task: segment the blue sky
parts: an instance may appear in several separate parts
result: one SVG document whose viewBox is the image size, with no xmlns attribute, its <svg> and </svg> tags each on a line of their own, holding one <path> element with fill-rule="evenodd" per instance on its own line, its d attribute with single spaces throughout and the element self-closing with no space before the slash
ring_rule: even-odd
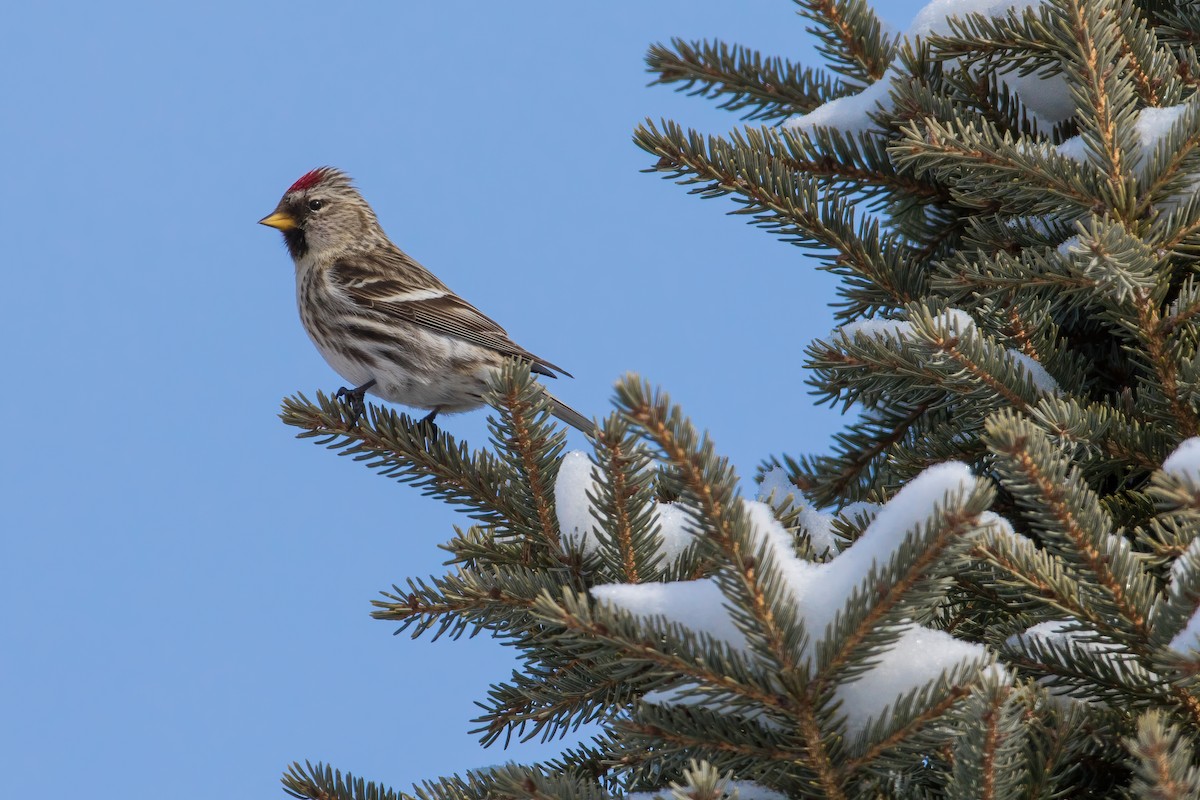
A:
<svg viewBox="0 0 1200 800">
<path fill-rule="evenodd" d="M 813 405 L 803 381 L 803 347 L 830 329 L 833 285 L 802 253 L 728 216 L 728 200 L 701 201 L 641 170 L 652 161 L 629 142 L 631 130 L 644 117 L 667 117 L 716 133 L 740 123 L 707 102 L 648 87 L 642 59 L 647 44 L 672 37 L 719 38 L 816 64 L 803 23 L 787 0 L 648 0 L 642 3 L 413 3 L 13 4 L 3 12 L 4 192 L 0 193 L 8 288 L 0 329 L 7 346 L 2 534 L 4 647 L 0 651 L 0 746 L 11 796 L 278 797 L 278 776 L 293 759 L 319 760 L 396 786 L 510 759 L 532 761 L 557 752 L 558 744 L 482 749 L 466 731 L 490 682 L 508 678 L 512 657 L 491 641 L 411 641 L 368 617 L 369 601 L 394 582 L 442 572 L 440 544 L 465 520 L 448 508 L 293 437 L 275 417 L 281 396 L 341 385 L 306 339 L 295 314 L 292 268 L 277 233 L 255 224 L 300 173 L 326 163 L 350 172 L 396 242 L 508 329 L 516 341 L 576 374 L 554 391 L 587 415 L 607 413 L 613 380 L 632 370 L 668 390 L 749 481 L 764 456 L 824 451 L 841 419 Z M 440 420 L 447 430 L 483 445 L 484 413 Z M 884 18 L 903 26 L 920 4 L 885 3 Z"/>
</svg>

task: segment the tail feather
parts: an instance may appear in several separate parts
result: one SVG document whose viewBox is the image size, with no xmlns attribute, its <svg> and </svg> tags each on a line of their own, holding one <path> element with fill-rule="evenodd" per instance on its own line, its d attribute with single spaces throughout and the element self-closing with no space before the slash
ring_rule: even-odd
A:
<svg viewBox="0 0 1200 800">
<path fill-rule="evenodd" d="M 560 420 L 570 425 L 590 437 L 595 435 L 597 429 L 596 424 L 546 391 L 546 396 L 551 402 L 551 413 Z"/>
</svg>

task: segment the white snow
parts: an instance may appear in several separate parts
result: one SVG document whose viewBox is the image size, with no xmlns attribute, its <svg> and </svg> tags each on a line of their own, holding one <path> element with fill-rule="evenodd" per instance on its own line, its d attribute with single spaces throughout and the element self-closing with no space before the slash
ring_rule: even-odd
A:
<svg viewBox="0 0 1200 800">
<path fill-rule="evenodd" d="M 883 705 L 892 703 L 904 692 L 923 686 L 942 671 L 952 669 L 961 664 L 979 666 L 1007 682 L 1012 679 L 1002 667 L 990 663 L 979 645 L 959 640 L 945 632 L 910 624 L 891 648 L 880 656 L 876 664 L 859 679 L 838 687 L 837 696 L 842 702 L 841 713 L 846 715 L 850 734 L 863 730 L 870 718 L 877 716 Z"/>
<path fill-rule="evenodd" d="M 834 329 L 833 336 L 840 334 L 851 339 L 854 335 L 859 334 L 881 338 L 893 337 L 902 338 L 913 335 L 913 327 L 911 322 L 906 320 L 866 319 L 859 319 L 847 323 Z M 964 332 L 974 327 L 974 321 L 968 313 L 959 309 L 947 308 L 938 315 L 938 322 L 948 329 Z"/>
<path fill-rule="evenodd" d="M 723 784 L 724 797 L 731 799 L 735 797 L 739 800 L 787 800 L 787 795 L 781 793 L 750 781 L 728 781 Z M 655 791 L 633 792 L 625 795 L 626 800 L 673 800 L 677 797 L 689 797 L 686 793 L 677 795 L 668 788 Z"/>
<path fill-rule="evenodd" d="M 804 503 L 805 499 L 799 489 L 789 480 L 787 470 L 780 466 L 776 466 L 764 473 L 758 492 L 758 499 L 764 502 L 769 502 L 778 509 L 786 508 L 789 504 L 799 506 Z"/>
<path fill-rule="evenodd" d="M 846 520 L 851 520 L 860 515 L 868 517 L 872 517 L 877 514 L 879 510 L 882 506 L 877 503 L 866 501 L 856 501 L 843 507 L 839 513 L 838 516 Z"/>
<path fill-rule="evenodd" d="M 1078 253 L 1084 252 L 1081 242 L 1081 238 L 1078 234 L 1069 237 L 1059 244 L 1056 251 L 1061 255 L 1068 257 Z"/>
<path fill-rule="evenodd" d="M 808 537 L 814 553 L 818 555 L 827 552 L 836 552 L 837 538 L 833 527 L 834 517 L 818 511 L 810 504 L 806 503 L 802 508 L 799 515 L 799 521 Z"/>
<path fill-rule="evenodd" d="M 1143 145 L 1149 149 L 1167 136 L 1174 125 L 1181 117 L 1187 109 L 1187 104 L 1180 104 L 1175 106 L 1161 108 L 1149 107 L 1142 109 L 1135 124 L 1135 128 Z"/>
<path fill-rule="evenodd" d="M 658 503 L 655 508 L 653 516 L 659 527 L 660 551 L 667 561 L 675 560 L 694 540 L 691 518 L 681 505 L 674 503 Z"/>
<path fill-rule="evenodd" d="M 1160 141 L 1168 135 L 1173 125 L 1177 122 L 1187 109 L 1187 103 L 1174 106 L 1162 108 L 1147 107 L 1138 113 L 1134 126 L 1142 152 L 1137 172 L 1139 176 L 1144 176 L 1145 170 L 1149 163 L 1149 156 Z M 1090 156 L 1088 148 L 1082 136 L 1078 135 L 1061 142 L 1056 149 L 1059 154 L 1078 162 L 1086 162 Z"/>
<path fill-rule="evenodd" d="M 785 127 L 800 129 L 811 129 L 815 127 L 835 128 L 848 133 L 862 133 L 875 127 L 869 115 L 881 106 L 885 108 L 890 106 L 889 94 L 892 81 L 896 73 L 889 69 L 885 76 L 866 87 L 858 93 L 834 99 L 819 106 L 807 114 L 791 119 L 784 123 Z"/>
<path fill-rule="evenodd" d="M 976 481 L 966 465 L 953 462 L 928 468 L 883 506 L 859 539 L 828 563 L 812 563 L 795 557 L 789 533 L 778 523 L 770 506 L 757 502 L 745 502 L 756 539 L 765 546 L 784 580 L 785 590 L 806 626 L 810 641 L 808 648 L 795 656 L 811 661 L 815 645 L 826 638 L 831 624 L 857 590 L 870 591 L 869 581 L 872 570 L 885 564 L 904 540 L 907 532 L 924 523 L 949 492 L 969 491 Z M 858 732 L 902 695 L 939 677 L 943 671 L 964 663 L 983 667 L 991 663 L 991 657 L 983 646 L 967 643 L 912 623 L 902 623 L 899 640 L 855 681 L 840 686 L 836 692 L 850 735 Z M 725 600 L 714 579 L 664 584 L 611 585 L 592 588 L 593 597 L 644 617 L 663 615 L 698 632 L 704 632 L 738 650 L 746 651 L 746 638 L 731 619 Z M 706 702 L 691 685 L 649 693 L 645 701 L 666 704 Z"/>
<path fill-rule="evenodd" d="M 1190 480 L 1194 482 L 1200 482 L 1200 437 L 1192 437 L 1181 443 L 1164 462 L 1162 467 L 1165 472 L 1176 477 Z"/>
<path fill-rule="evenodd" d="M 953 16 L 964 17 L 973 13 L 977 13 L 992 17 L 1004 16 L 1010 9 L 1021 10 L 1042 5 L 1042 0 L 952 0 L 931 0 L 916 14 L 906 33 L 910 39 L 918 36 L 943 35 L 950 33 L 949 18 Z"/>
<path fill-rule="evenodd" d="M 745 649 L 745 637 L 723 609 L 724 597 L 714 580 L 699 580 L 668 583 L 612 584 L 597 586 L 590 590 L 593 597 L 600 601 L 624 608 L 643 617 L 664 616 L 693 630 L 704 632 L 739 649 Z"/>
<path fill-rule="evenodd" d="M 777 510 L 784 510 L 790 505 L 798 510 L 798 521 L 809 538 L 813 551 L 817 554 L 836 550 L 837 539 L 833 528 L 834 516 L 818 511 L 788 479 L 786 469 L 777 466 L 765 473 L 759 487 L 758 500 L 768 503 Z"/>
<path fill-rule="evenodd" d="M 1200 608 L 1196 609 L 1185 626 L 1171 641 L 1168 645 L 1170 649 L 1193 659 L 1200 658 Z"/>
<path fill-rule="evenodd" d="M 1076 135 L 1065 140 L 1054 149 L 1061 155 L 1069 159 L 1082 163 L 1088 160 L 1089 151 L 1085 142 L 1082 136 Z"/>
<path fill-rule="evenodd" d="M 602 544 L 596 532 L 601 529 L 599 518 L 587 495 L 596 495 L 598 487 L 592 473 L 595 466 L 584 451 L 570 451 L 563 456 L 555 486 L 556 509 L 561 534 L 569 545 L 581 549 L 586 555 L 595 552 Z M 658 524 L 660 541 L 659 552 L 666 561 L 675 560 L 693 540 L 690 518 L 683 507 L 676 504 L 656 504 L 651 525 Z"/>
<path fill-rule="evenodd" d="M 835 99 L 801 116 L 788 120 L 785 127 L 807 130 L 817 127 L 827 127 L 855 133 L 869 130 L 874 126 L 868 115 L 879 106 L 890 107 L 889 91 L 898 73 L 893 67 L 880 78 L 855 95 Z M 1035 74 L 1021 76 L 1014 71 L 999 77 L 1010 91 L 1016 94 L 1044 128 L 1071 117 L 1074 105 L 1065 81 L 1061 76 L 1046 77 Z M 949 17 L 954 16 L 963 17 L 972 13 L 978 13 L 994 17 L 1003 16 L 1011 9 L 1019 12 L 1042 4 L 1045 0 L 932 0 L 914 18 L 905 35 L 910 40 L 931 35 L 950 33 Z"/>
<path fill-rule="evenodd" d="M 980 521 L 981 525 L 985 525 L 1003 535 L 1012 536 L 1016 535 L 1010 522 L 1005 518 L 991 511 L 986 511 L 980 517 Z"/>
<path fill-rule="evenodd" d="M 1195 568 L 1200 568 L 1200 537 L 1192 540 L 1189 545 L 1173 564 L 1168 577 L 1173 584 L 1181 579 L 1184 573 Z"/>
<path fill-rule="evenodd" d="M 850 340 L 857 334 L 886 339 L 894 338 L 899 339 L 913 337 L 915 333 L 911 322 L 902 320 L 861 319 L 852 321 L 835 329 L 830 336 L 835 338 L 840 335 Z M 1060 390 L 1057 382 L 1045 369 L 1041 364 L 1031 357 L 1014 348 L 1006 348 L 1007 359 L 1022 368 L 1038 390 L 1047 393 L 1056 393 Z M 974 328 L 975 324 L 969 313 L 960 309 L 946 308 L 937 318 L 939 323 L 948 330 L 955 330 L 961 333 Z"/>
<path fill-rule="evenodd" d="M 1200 598 L 1189 597 L 1194 609 L 1187 623 L 1172 639 L 1168 646 L 1172 650 L 1190 659 L 1200 660 Z M 1177 598 L 1185 588 L 1177 585 L 1184 575 L 1200 568 L 1200 538 L 1195 538 L 1173 564 L 1170 574 L 1170 588 L 1173 598 Z M 1192 439 L 1188 442 L 1195 442 L 1200 440 Z"/>
<path fill-rule="evenodd" d="M 834 335 L 840 333 L 847 338 L 852 338 L 858 334 L 880 338 L 898 338 L 911 331 L 911 323 L 904 320 L 874 319 L 863 318 L 849 322 L 835 329 Z"/>
<path fill-rule="evenodd" d="M 1038 361 L 1026 354 L 1012 348 L 1008 348 L 1007 352 L 1009 360 L 1021 366 L 1033 383 L 1036 388 L 1045 393 L 1057 393 L 1059 389 L 1057 382 Z"/>
<path fill-rule="evenodd" d="M 1041 131 L 1046 132 L 1056 124 L 1070 118 L 1075 112 L 1075 104 L 1066 80 L 1060 75 L 1044 76 L 1033 73 L 1023 76 L 1014 71 L 1000 77 L 1002 82 L 1010 92 L 1018 96 L 1036 121 Z"/>
<path fill-rule="evenodd" d="M 555 485 L 555 501 L 560 533 L 570 544 L 588 554 L 594 552 L 600 545 L 594 529 L 599 529 L 599 522 L 588 498 L 588 492 L 595 493 L 595 482 L 592 476 L 593 465 L 587 454 L 581 451 L 572 451 L 563 455 Z"/>
<path fill-rule="evenodd" d="M 1045 621 L 1031 627 L 1022 633 L 1009 637 L 1006 644 L 1016 649 L 1029 642 L 1039 642 L 1045 646 L 1063 648 L 1079 657 L 1088 656 L 1105 660 L 1113 671 L 1130 673 L 1135 669 L 1132 659 L 1119 644 L 1108 640 L 1075 619 Z M 1078 688 L 1064 683 L 1055 676 L 1047 676 L 1037 680 L 1056 697 L 1091 703 L 1096 701 L 1077 696 Z M 1150 680 L 1158 679 L 1154 673 L 1138 670 Z"/>
</svg>

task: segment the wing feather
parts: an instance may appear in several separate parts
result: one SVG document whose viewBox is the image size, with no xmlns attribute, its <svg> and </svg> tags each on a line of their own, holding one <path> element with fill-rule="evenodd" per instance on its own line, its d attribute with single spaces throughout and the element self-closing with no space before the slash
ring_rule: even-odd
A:
<svg viewBox="0 0 1200 800">
<path fill-rule="evenodd" d="M 334 263 L 329 272 L 330 280 L 352 301 L 363 308 L 475 344 L 529 362 L 533 372 L 555 378 L 557 373 L 571 377 L 566 370 L 536 356 L 513 342 L 499 324 L 453 293 L 433 275 L 400 253 L 395 261 L 376 258 L 376 264 L 357 264 L 343 259 Z"/>
</svg>

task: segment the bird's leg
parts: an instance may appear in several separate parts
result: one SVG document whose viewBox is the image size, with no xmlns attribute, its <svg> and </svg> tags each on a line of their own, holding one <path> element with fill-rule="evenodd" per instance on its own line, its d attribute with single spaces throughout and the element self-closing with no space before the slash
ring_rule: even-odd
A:
<svg viewBox="0 0 1200 800">
<path fill-rule="evenodd" d="M 422 428 L 427 428 L 429 437 L 436 437 L 439 432 L 438 426 L 433 422 L 440 409 L 436 407 L 424 417 L 417 422 L 417 427 Z"/>
<path fill-rule="evenodd" d="M 353 389 L 348 389 L 344 386 L 339 388 L 335 394 L 335 399 L 345 398 L 345 401 L 351 410 L 350 425 L 356 425 L 365 412 L 364 396 L 367 391 L 376 385 L 376 379 L 372 379 L 360 386 Z"/>
</svg>

